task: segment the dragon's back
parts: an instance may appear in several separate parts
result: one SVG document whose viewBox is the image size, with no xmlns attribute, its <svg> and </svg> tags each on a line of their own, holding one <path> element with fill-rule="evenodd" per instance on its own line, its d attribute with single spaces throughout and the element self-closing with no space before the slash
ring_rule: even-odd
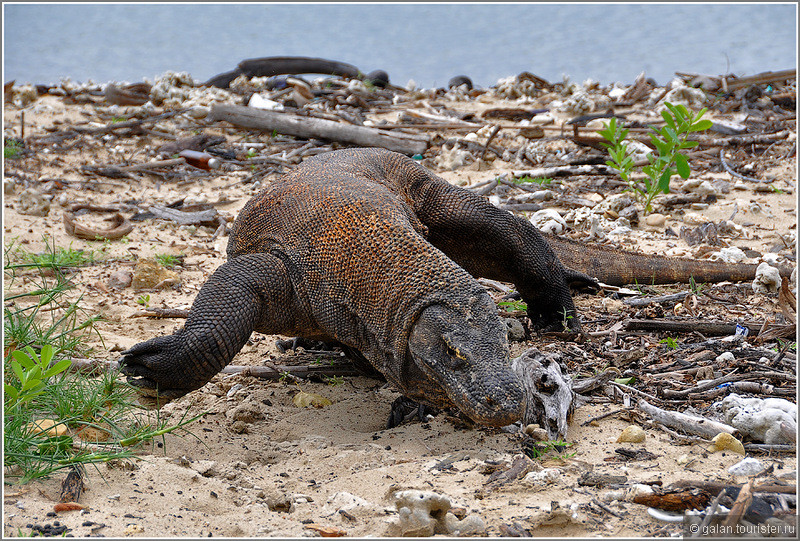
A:
<svg viewBox="0 0 800 541">
<path fill-rule="evenodd" d="M 338 153 L 312 158 L 250 200 L 239 214 L 232 229 L 228 247 L 229 259 L 248 253 L 269 252 L 285 262 L 299 297 L 306 302 L 319 328 L 344 343 L 358 348 L 369 356 L 405 355 L 408 333 L 420 311 L 430 304 L 444 301 L 453 304 L 483 291 L 470 275 L 424 238 L 425 229 L 407 202 L 402 184 L 395 183 L 379 153 L 361 151 Z M 390 372 L 401 368 L 402 360 L 386 369 Z"/>
</svg>

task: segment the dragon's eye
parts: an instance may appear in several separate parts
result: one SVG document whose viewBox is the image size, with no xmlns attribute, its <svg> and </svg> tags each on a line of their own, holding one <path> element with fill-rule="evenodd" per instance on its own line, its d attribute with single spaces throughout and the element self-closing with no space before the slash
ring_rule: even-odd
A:
<svg viewBox="0 0 800 541">
<path fill-rule="evenodd" d="M 449 362 L 451 369 L 455 370 L 463 368 L 466 364 L 466 360 L 463 354 L 455 347 L 448 344 L 446 346 L 446 350 L 448 357 Z"/>
</svg>

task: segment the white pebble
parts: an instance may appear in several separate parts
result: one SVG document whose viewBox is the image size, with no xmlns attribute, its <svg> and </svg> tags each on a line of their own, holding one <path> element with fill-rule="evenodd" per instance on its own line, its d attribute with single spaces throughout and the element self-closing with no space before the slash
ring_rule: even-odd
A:
<svg viewBox="0 0 800 541">
<path fill-rule="evenodd" d="M 716 357 L 715 361 L 719 363 L 729 363 L 735 360 L 735 358 L 732 352 L 728 351 L 726 351 Z"/>
<path fill-rule="evenodd" d="M 552 234 L 561 234 L 566 228 L 566 223 L 563 217 L 554 209 L 543 209 L 536 212 L 531 216 L 530 221 L 537 228 L 544 232 Z"/>
<path fill-rule="evenodd" d="M 742 476 L 749 476 L 756 475 L 763 471 L 765 467 L 763 463 L 755 458 L 748 457 L 728 468 L 728 472 L 733 475 Z"/>
<path fill-rule="evenodd" d="M 763 262 L 757 267 L 755 279 L 752 284 L 753 291 L 758 294 L 775 293 L 777 292 L 781 284 L 781 279 L 779 271 L 765 262 Z"/>
<path fill-rule="evenodd" d="M 746 255 L 740 248 L 736 247 L 725 247 L 718 251 L 711 254 L 712 258 L 715 258 L 727 263 L 736 263 L 744 261 L 746 259 Z"/>
</svg>

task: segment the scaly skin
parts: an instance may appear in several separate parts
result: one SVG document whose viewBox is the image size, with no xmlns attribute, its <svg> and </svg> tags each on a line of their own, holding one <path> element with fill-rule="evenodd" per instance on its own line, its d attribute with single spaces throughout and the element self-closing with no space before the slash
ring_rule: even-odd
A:
<svg viewBox="0 0 800 541">
<path fill-rule="evenodd" d="M 504 426 L 520 418 L 526 404 L 521 385 L 510 367 L 506 331 L 488 294 L 467 271 L 515 282 L 530 307 L 531 319 L 541 328 L 561 328 L 563 319 L 575 313 L 565 271 L 536 228 L 466 191 L 451 186 L 405 156 L 378 149 L 337 151 L 312 158 L 248 202 L 237 217 L 228 246 L 229 261 L 219 268 L 200 291 L 184 329 L 172 336 L 152 339 L 123 352 L 123 370 L 142 391 L 169 399 L 199 387 L 228 363 L 253 331 L 334 340 L 358 351 L 406 396 L 435 407 L 457 406 L 479 424 Z M 577 317 L 566 319 L 575 328 L 579 328 Z"/>
<path fill-rule="evenodd" d="M 688 283 L 692 277 L 696 283 L 751 280 L 755 277 L 757 265 L 742 263 L 728 263 L 716 261 L 679 258 L 672 258 L 656 255 L 634 253 L 603 246 L 590 245 L 568 239 L 545 235 L 547 241 L 566 267 L 580 270 L 606 284 L 618 286 L 629 284 L 644 284 Z M 787 265 L 777 265 L 781 276 L 790 276 L 793 268 Z"/>
<path fill-rule="evenodd" d="M 526 304 L 534 328 L 541 330 L 581 329 L 569 287 L 597 285 L 587 274 L 562 266 L 556 251 L 574 268 L 585 270 L 608 283 L 646 282 L 645 276 L 676 278 L 659 259 L 653 268 L 644 265 L 636 254 L 605 256 L 566 241 L 550 239 L 555 251 L 531 223 L 497 208 L 467 190 L 450 185 L 409 158 L 383 149 L 350 149 L 314 156 L 248 202 L 235 220 L 228 247 L 229 260 L 216 271 L 199 292 L 184 328 L 175 334 L 140 343 L 122 354 L 123 371 L 142 392 L 169 400 L 200 387 L 231 361 L 253 331 L 338 341 L 359 359 L 363 357 L 408 397 L 434 407 L 456 406 L 479 424 L 500 426 L 519 419 L 526 406 L 522 386 L 510 367 L 506 332 L 490 297 L 473 275 L 514 283 Z M 626 274 L 625 266 L 633 262 L 646 274 Z"/>
</svg>

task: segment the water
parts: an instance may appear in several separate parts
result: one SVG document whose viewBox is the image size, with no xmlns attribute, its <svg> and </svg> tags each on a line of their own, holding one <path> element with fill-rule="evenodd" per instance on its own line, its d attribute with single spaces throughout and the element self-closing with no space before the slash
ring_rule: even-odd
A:
<svg viewBox="0 0 800 541">
<path fill-rule="evenodd" d="M 797 9 L 795 4 L 373 4 L 212 4 L 208 5 L 174 4 L 55 4 L 48 5 L 4 4 L 4 81 L 55 83 L 65 76 L 77 81 L 140 81 L 168 71 L 187 71 L 198 81 L 232 69 L 244 58 L 291 55 L 316 56 L 351 63 L 363 71 L 386 69 L 393 83 L 403 85 L 412 79 L 421 87 L 443 87 L 452 76 L 469 75 L 478 86 L 493 86 L 499 78 L 529 71 L 554 82 L 567 75 L 574 80 L 593 79 L 605 84 L 617 81 L 629 84 L 642 71 L 663 85 L 678 71 L 741 75 L 797 67 Z"/>
</svg>

